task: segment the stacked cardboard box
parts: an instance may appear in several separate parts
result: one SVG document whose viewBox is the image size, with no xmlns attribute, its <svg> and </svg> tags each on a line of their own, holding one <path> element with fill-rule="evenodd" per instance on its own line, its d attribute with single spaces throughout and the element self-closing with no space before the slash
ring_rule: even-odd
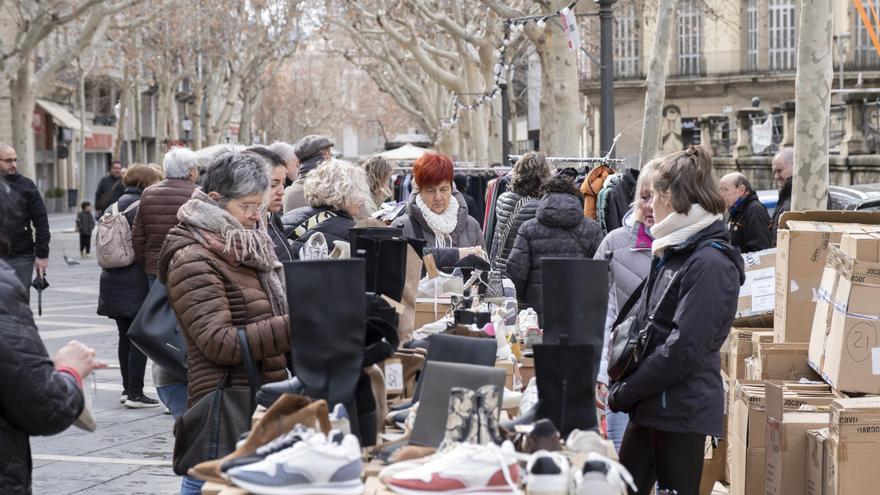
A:
<svg viewBox="0 0 880 495">
<path fill-rule="evenodd" d="M 826 444 L 826 478 L 825 495 L 837 495 L 874 494 L 880 492 L 880 484 L 877 479 L 877 464 L 880 457 L 880 397 L 836 399 L 831 406 L 830 436 Z"/>
<path fill-rule="evenodd" d="M 735 382 L 734 399 L 729 410 L 728 433 L 728 464 L 731 495 L 760 495 L 764 493 L 765 460 L 764 437 L 765 407 L 763 382 L 740 380 Z"/>
<path fill-rule="evenodd" d="M 825 495 L 826 475 L 827 464 L 826 459 L 826 446 L 829 435 L 829 428 L 825 428 L 807 431 L 806 474 L 806 495 Z"/>
<path fill-rule="evenodd" d="M 744 265 L 746 272 L 746 280 L 741 287 L 738 303 L 737 318 L 773 313 L 775 302 L 775 282 L 776 248 L 766 250 L 743 254 Z"/>
<path fill-rule="evenodd" d="M 811 381 L 820 380 L 819 376 L 807 363 L 808 349 L 808 344 L 800 343 L 755 342 L 753 337 L 753 356 L 747 359 L 747 378 L 753 380 L 799 380 L 803 378 Z M 770 338 L 774 337 L 771 333 Z"/>
</svg>

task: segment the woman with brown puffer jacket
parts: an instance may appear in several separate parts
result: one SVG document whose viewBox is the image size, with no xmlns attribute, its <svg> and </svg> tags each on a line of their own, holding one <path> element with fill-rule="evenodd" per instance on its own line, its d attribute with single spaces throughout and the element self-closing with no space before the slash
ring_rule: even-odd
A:
<svg viewBox="0 0 880 495">
<path fill-rule="evenodd" d="M 244 328 L 252 356 L 260 365 L 262 383 L 284 380 L 287 376 L 285 353 L 289 350 L 288 315 L 283 275 L 271 240 L 259 221 L 264 210 L 264 194 L 269 186 L 269 166 L 254 154 L 231 152 L 217 157 L 209 168 L 202 187 L 178 211 L 179 225 L 169 231 L 159 257 L 159 279 L 166 284 L 170 300 L 183 330 L 188 350 L 188 408 L 218 387 L 227 369 L 231 368 L 231 386 L 249 387 L 238 336 L 238 328 Z M 197 493 L 200 483 L 185 477 L 181 493 Z"/>
</svg>

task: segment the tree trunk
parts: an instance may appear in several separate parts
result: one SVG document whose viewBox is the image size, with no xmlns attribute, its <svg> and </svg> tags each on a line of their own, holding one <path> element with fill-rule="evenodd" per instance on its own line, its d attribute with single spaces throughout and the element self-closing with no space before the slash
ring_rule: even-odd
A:
<svg viewBox="0 0 880 495">
<path fill-rule="evenodd" d="M 127 63 L 123 71 L 123 81 L 121 86 L 120 99 L 119 103 L 120 107 L 117 123 L 117 136 L 114 144 L 113 157 L 120 160 L 122 147 L 125 140 L 125 132 L 127 125 L 127 116 L 130 97 L 130 69 Z M 129 164 L 134 160 L 130 153 L 127 156 L 127 164 Z"/>
<path fill-rule="evenodd" d="M 193 82 L 193 106 L 192 110 L 193 114 L 190 118 L 192 122 L 192 141 L 191 148 L 197 150 L 202 148 L 202 142 L 203 138 L 202 133 L 203 128 L 202 113 L 202 109 L 204 97 L 204 91 L 201 81 Z"/>
<path fill-rule="evenodd" d="M 584 120 L 583 114 L 580 108 L 579 85 L 575 53 L 568 48 L 568 40 L 561 28 L 557 18 L 548 19 L 544 32 L 543 49 L 539 50 L 542 68 L 541 115 L 541 150 L 552 156 L 578 156 Z"/>
<path fill-rule="evenodd" d="M 143 126 L 142 115 L 143 105 L 140 87 L 137 81 L 137 77 L 135 77 L 132 87 L 134 108 L 134 123 L 136 154 L 136 163 L 147 163 L 143 135 L 142 124 Z"/>
<path fill-rule="evenodd" d="M 78 186 L 81 196 L 84 197 L 86 189 L 86 173 L 85 128 L 85 74 L 84 70 L 80 66 L 78 86 L 78 104 L 80 112 L 80 116 L 79 120 L 80 124 L 79 143 L 78 142 L 79 149 Z"/>
<path fill-rule="evenodd" d="M 10 81 L 11 121 L 13 145 L 18 157 L 18 172 L 36 181 L 34 138 L 32 125 L 34 108 L 36 100 L 36 94 L 33 82 L 34 72 L 34 65 L 32 60 L 22 64 L 16 74 L 15 78 Z"/>
<path fill-rule="evenodd" d="M 242 102 L 242 108 L 240 118 L 239 135 L 238 139 L 240 144 L 250 145 L 253 141 L 251 121 L 252 121 L 253 100 L 254 96 L 249 85 L 245 85 L 241 92 Z"/>
<path fill-rule="evenodd" d="M 166 96 L 170 82 L 170 76 L 163 73 L 160 77 L 159 82 L 159 89 L 157 95 L 156 121 L 155 130 L 156 148 L 157 156 L 161 156 L 165 151 L 167 145 L 168 135 L 168 118 L 170 113 L 170 109 L 167 105 L 168 99 Z"/>
<path fill-rule="evenodd" d="M 832 3 L 825 0 L 801 0 L 801 12 L 810 15 L 801 15 L 798 36 L 798 53 L 796 83 L 796 102 L 792 210 L 799 211 L 827 209 L 829 174 L 829 124 L 833 73 L 832 58 Z"/>
<path fill-rule="evenodd" d="M 636 165 L 638 167 L 655 157 L 658 153 L 660 146 L 662 115 L 662 111 L 665 100 L 665 89 L 672 32 L 676 0 L 659 0 L 657 15 L 657 21 L 653 48 L 647 74 L 645 106 L 639 161 Z"/>
</svg>

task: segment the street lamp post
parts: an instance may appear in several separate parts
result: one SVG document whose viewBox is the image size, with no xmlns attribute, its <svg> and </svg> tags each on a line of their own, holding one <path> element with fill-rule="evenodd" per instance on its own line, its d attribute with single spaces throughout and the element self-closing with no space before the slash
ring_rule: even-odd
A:
<svg viewBox="0 0 880 495">
<path fill-rule="evenodd" d="M 602 156 L 612 150 L 615 129 L 614 114 L 614 86 L 613 31 L 613 5 L 617 0 L 595 0 L 599 6 L 600 32 L 600 71 L 601 93 L 600 116 L 600 141 Z"/>
</svg>

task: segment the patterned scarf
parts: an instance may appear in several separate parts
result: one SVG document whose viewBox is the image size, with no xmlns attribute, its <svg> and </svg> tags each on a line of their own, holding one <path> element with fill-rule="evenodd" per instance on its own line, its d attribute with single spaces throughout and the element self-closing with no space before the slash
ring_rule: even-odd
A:
<svg viewBox="0 0 880 495">
<path fill-rule="evenodd" d="M 232 266 L 242 265 L 252 268 L 256 271 L 261 284 L 269 297 L 274 316 L 288 314 L 285 283 L 281 271 L 281 265 L 275 254 L 273 242 L 264 229 L 259 225 L 253 229 L 247 229 L 213 199 L 200 189 L 196 189 L 191 199 L 178 210 L 178 219 L 193 233 L 202 245 L 221 256 Z"/>
<path fill-rule="evenodd" d="M 416 205 L 419 209 L 428 226 L 435 235 L 435 247 L 452 247 L 453 243 L 451 233 L 454 232 L 458 222 L 458 212 L 460 206 L 455 196 L 451 196 L 449 203 L 445 211 L 441 214 L 434 213 L 422 199 L 420 194 L 416 194 Z"/>
</svg>

